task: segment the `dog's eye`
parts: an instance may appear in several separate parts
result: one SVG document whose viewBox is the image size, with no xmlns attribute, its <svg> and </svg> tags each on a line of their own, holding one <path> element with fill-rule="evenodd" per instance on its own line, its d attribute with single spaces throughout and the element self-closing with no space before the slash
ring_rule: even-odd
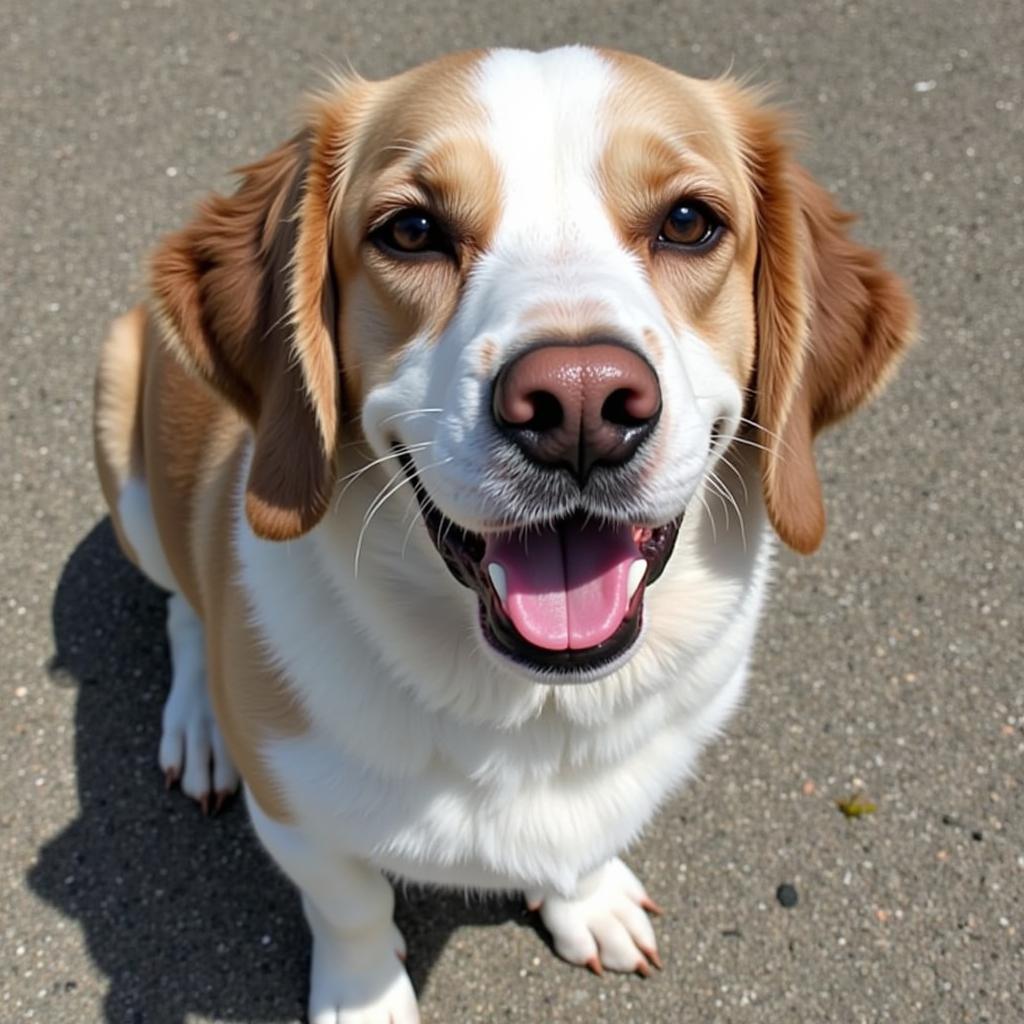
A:
<svg viewBox="0 0 1024 1024">
<path fill-rule="evenodd" d="M 372 237 L 381 246 L 401 254 L 451 253 L 452 247 L 451 241 L 443 230 L 431 216 L 420 210 L 403 210 L 392 217 L 373 233 Z"/>
<path fill-rule="evenodd" d="M 708 207 L 697 201 L 683 200 L 672 209 L 662 224 L 658 238 L 659 242 L 691 249 L 704 248 L 717 239 L 723 225 Z"/>
</svg>

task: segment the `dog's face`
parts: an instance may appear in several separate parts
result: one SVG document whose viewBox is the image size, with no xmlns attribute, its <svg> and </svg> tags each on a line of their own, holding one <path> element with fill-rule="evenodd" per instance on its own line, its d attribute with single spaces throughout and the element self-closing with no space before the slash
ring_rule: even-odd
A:
<svg viewBox="0 0 1024 1024">
<path fill-rule="evenodd" d="M 734 442 L 762 445 L 764 494 L 770 518 L 783 539 L 801 551 L 817 546 L 825 524 L 810 442 L 818 428 L 854 409 L 876 386 L 913 329 L 910 301 L 873 254 L 845 238 L 845 218 L 789 157 L 777 117 L 732 82 L 698 82 L 626 55 L 575 48 L 539 54 L 498 50 L 447 58 L 379 84 L 349 79 L 313 104 L 306 133 L 251 170 L 237 196 L 207 204 L 195 225 L 169 240 L 155 262 L 154 286 L 173 344 L 253 420 L 256 442 L 246 508 L 256 532 L 278 540 L 302 533 L 322 517 L 346 457 L 339 439 L 358 428 L 379 460 L 393 459 L 417 495 L 428 534 L 457 581 L 477 593 L 475 624 L 495 656 L 531 674 L 582 680 L 606 673 L 632 656 L 641 634 L 645 590 L 665 569 L 682 519 L 717 462 Z"/>
</svg>

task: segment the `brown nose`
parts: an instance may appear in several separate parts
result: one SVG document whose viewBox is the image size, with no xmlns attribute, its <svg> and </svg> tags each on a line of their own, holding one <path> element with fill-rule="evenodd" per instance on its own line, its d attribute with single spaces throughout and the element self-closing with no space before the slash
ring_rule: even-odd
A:
<svg viewBox="0 0 1024 1024">
<path fill-rule="evenodd" d="M 585 344 L 543 344 L 528 350 L 504 367 L 496 379 L 492 412 L 498 425 L 532 461 L 547 465 L 567 467 L 583 485 L 595 464 L 619 465 L 630 459 L 658 421 L 661 409 L 661 394 L 655 371 L 642 357 L 619 343 L 604 342 Z"/>
</svg>

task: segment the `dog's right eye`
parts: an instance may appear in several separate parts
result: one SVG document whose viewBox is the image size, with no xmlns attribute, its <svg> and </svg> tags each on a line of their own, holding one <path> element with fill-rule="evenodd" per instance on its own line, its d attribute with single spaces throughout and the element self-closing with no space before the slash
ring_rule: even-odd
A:
<svg viewBox="0 0 1024 1024">
<path fill-rule="evenodd" d="M 371 239 L 380 246 L 395 253 L 412 255 L 429 254 L 451 255 L 453 251 L 452 243 L 447 234 L 430 215 L 420 210 L 403 210 L 393 216 L 371 234 Z"/>
</svg>

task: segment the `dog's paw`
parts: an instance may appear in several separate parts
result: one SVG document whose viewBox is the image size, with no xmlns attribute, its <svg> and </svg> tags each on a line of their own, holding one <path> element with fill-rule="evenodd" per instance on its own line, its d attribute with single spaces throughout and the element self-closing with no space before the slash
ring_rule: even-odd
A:
<svg viewBox="0 0 1024 1024">
<path fill-rule="evenodd" d="M 215 721 L 207 692 L 205 674 L 200 670 L 187 677 L 176 674 L 163 712 L 162 731 L 159 752 L 159 762 L 168 787 L 179 781 L 182 791 L 199 803 L 205 813 L 218 811 L 239 786 L 239 777 Z"/>
<path fill-rule="evenodd" d="M 405 954 L 404 940 L 392 925 L 390 941 L 382 944 L 371 943 L 355 948 L 349 945 L 339 949 L 332 940 L 317 935 L 314 942 L 308 1019 L 310 1024 L 419 1024 L 420 1019 L 416 997 L 410 980 L 400 960 Z"/>
<path fill-rule="evenodd" d="M 587 967 L 599 975 L 606 969 L 649 976 L 652 965 L 660 969 L 661 963 L 648 913 L 661 914 L 660 908 L 649 898 L 640 882 L 620 859 L 615 857 L 584 882 L 580 898 L 570 899 L 539 893 L 527 893 L 527 901 L 532 909 L 538 909 L 544 924 L 551 933 L 556 952 L 567 961 Z"/>
</svg>

